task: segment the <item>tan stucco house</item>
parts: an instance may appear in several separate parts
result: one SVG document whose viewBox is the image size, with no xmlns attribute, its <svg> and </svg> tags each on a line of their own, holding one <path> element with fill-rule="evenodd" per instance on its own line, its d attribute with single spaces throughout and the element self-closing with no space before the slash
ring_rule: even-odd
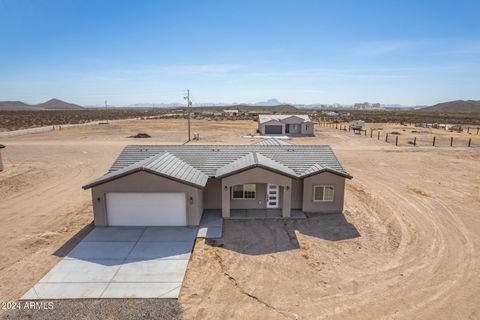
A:
<svg viewBox="0 0 480 320">
<path fill-rule="evenodd" d="M 279 217 L 290 218 L 293 211 L 330 213 L 343 211 L 345 180 L 352 178 L 341 165 L 331 148 L 326 145 L 301 145 L 277 144 L 266 141 L 259 144 L 247 145 L 134 145 L 126 146 L 107 173 L 82 188 L 91 189 L 95 224 L 99 226 L 168 225 L 198 225 L 204 210 L 218 210 L 225 219 L 231 218 L 234 210 L 262 210 L 278 212 Z"/>
<path fill-rule="evenodd" d="M 258 120 L 258 132 L 263 135 L 301 135 L 310 136 L 314 135 L 314 125 L 308 115 L 259 115 Z"/>
</svg>

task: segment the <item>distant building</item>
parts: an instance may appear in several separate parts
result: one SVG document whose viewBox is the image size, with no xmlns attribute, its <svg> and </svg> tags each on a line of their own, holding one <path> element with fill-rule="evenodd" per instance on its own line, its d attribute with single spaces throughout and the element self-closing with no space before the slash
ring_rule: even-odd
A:
<svg viewBox="0 0 480 320">
<path fill-rule="evenodd" d="M 381 104 L 379 103 L 373 103 L 371 104 L 367 102 L 363 102 L 365 103 L 356 103 L 353 105 L 353 109 L 361 110 L 374 109 L 381 109 Z"/>
<path fill-rule="evenodd" d="M 248 115 L 257 116 L 263 114 L 269 114 L 272 112 L 268 111 L 258 110 L 259 111 L 255 110 L 251 110 L 253 111 L 247 111 Z"/>
<path fill-rule="evenodd" d="M 263 135 L 307 135 L 311 136 L 314 135 L 314 125 L 310 119 L 308 115 L 259 115 L 258 126 L 258 131 Z"/>
<path fill-rule="evenodd" d="M 239 110 L 237 109 L 226 109 L 228 110 L 223 110 L 223 114 L 228 117 L 237 116 L 240 114 Z"/>
<path fill-rule="evenodd" d="M 322 113 L 328 116 L 338 116 L 338 113 L 333 111 L 322 111 Z"/>
</svg>

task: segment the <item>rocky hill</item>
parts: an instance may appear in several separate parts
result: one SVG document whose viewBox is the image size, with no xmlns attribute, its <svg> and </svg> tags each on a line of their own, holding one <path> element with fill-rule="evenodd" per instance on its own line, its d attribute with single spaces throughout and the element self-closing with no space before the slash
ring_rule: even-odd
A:
<svg viewBox="0 0 480 320">
<path fill-rule="evenodd" d="M 29 104 L 19 101 L 0 101 L 0 111 L 18 111 L 39 110 L 74 110 L 83 109 L 83 107 L 79 105 L 70 103 L 57 99 L 52 99 L 43 103 L 37 104 Z"/>
<path fill-rule="evenodd" d="M 480 100 L 457 100 L 455 101 L 451 101 L 437 104 L 432 106 L 419 109 L 418 111 L 423 112 L 432 112 L 455 113 L 480 113 Z"/>
</svg>

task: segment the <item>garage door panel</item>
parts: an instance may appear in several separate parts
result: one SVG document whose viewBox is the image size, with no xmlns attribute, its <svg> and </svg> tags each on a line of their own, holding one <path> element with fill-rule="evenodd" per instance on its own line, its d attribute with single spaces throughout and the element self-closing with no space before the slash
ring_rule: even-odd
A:
<svg viewBox="0 0 480 320">
<path fill-rule="evenodd" d="M 187 225 L 186 202 L 186 193 L 106 193 L 106 200 L 108 225 L 113 226 L 178 226 Z"/>
<path fill-rule="evenodd" d="M 282 134 L 282 126 L 280 125 L 266 125 L 265 128 L 265 133 L 268 134 Z"/>
</svg>

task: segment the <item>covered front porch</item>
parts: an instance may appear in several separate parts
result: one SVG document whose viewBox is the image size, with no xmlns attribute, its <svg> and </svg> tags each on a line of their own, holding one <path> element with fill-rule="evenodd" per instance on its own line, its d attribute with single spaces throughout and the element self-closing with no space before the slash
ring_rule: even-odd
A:
<svg viewBox="0 0 480 320">
<path fill-rule="evenodd" d="M 256 167 L 245 171 L 240 172 L 224 178 L 221 180 L 222 190 L 222 217 L 225 218 L 290 218 L 292 215 L 291 203 L 292 179 L 284 175 L 261 168 Z M 300 216 L 294 209 L 293 211 L 296 217 Z M 243 190 L 244 198 L 240 197 Z"/>
<path fill-rule="evenodd" d="M 284 217 L 282 214 L 282 209 L 231 209 L 230 214 L 230 219 L 239 219 L 237 220 L 246 219 L 283 219 L 287 218 L 292 219 L 306 219 L 306 215 L 303 211 L 296 209 L 292 209 L 289 217 Z"/>
</svg>

